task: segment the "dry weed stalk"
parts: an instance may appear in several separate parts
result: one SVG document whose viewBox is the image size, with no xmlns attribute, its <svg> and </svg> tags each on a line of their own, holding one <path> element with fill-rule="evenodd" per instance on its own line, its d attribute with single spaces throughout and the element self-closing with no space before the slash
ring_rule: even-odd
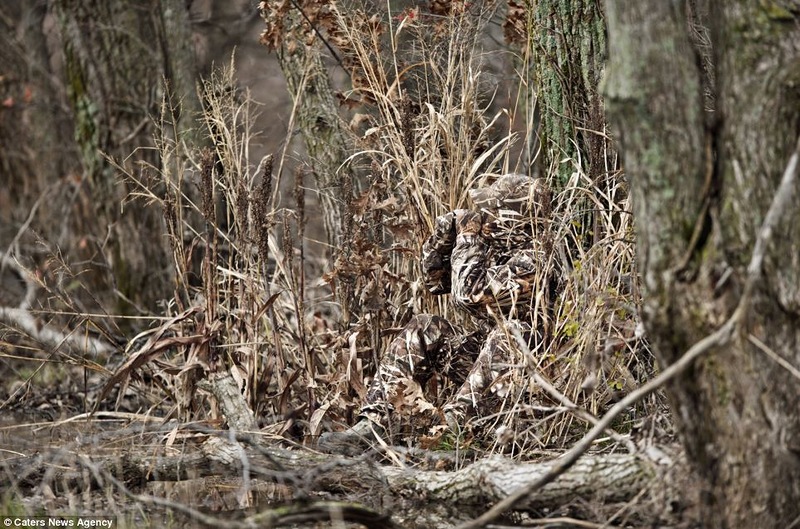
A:
<svg viewBox="0 0 800 529">
<path fill-rule="evenodd" d="M 311 304 L 304 240 L 307 219 L 302 168 L 295 173 L 294 210 L 282 209 L 273 202 L 272 157 L 253 170 L 247 149 L 253 133 L 249 98 L 235 91 L 231 68 L 216 74 L 202 86 L 206 105 L 203 123 L 213 146 L 197 159 L 178 141 L 163 134 L 159 143 L 164 159 L 174 160 L 157 186 L 142 185 L 143 193 L 163 206 L 176 269 L 176 293 L 169 319 L 114 379 L 120 381 L 146 365 L 158 373 L 184 418 L 215 418 L 195 382 L 212 371 L 230 370 L 258 417 L 275 424 L 274 431 L 302 438 L 317 435 L 327 422 L 351 423 L 382 350 L 414 313 L 437 313 L 469 329 L 475 324 L 451 308 L 446 298 L 430 296 L 421 282 L 420 249 L 437 216 L 459 207 L 475 207 L 467 192 L 516 166 L 511 152 L 517 138 L 500 118 L 531 123 L 530 105 L 519 95 L 516 108 L 495 110 L 491 93 L 485 89 L 481 36 L 494 13 L 490 5 L 481 11 L 457 10 L 446 17 L 418 11 L 394 14 L 353 7 L 345 11 L 329 1 L 320 28 L 340 50 L 343 64 L 350 68 L 354 86 L 342 98 L 359 103 L 350 128 L 360 149 L 349 161 L 369 175 L 361 181 L 345 177 L 342 192 L 350 213 L 342 229 L 346 239 L 324 281 L 342 283 L 358 309 L 335 322 Z M 554 192 L 544 218 L 528 220 L 544 249 L 540 272 L 534 277 L 533 324 L 545 332 L 533 351 L 519 351 L 495 414 L 470 419 L 460 443 L 476 448 L 522 455 L 569 443 L 588 429 L 587 413 L 599 413 L 651 373 L 652 365 L 638 328 L 636 277 L 627 194 L 621 177 L 608 167 L 604 178 L 591 180 L 574 160 L 575 174 L 566 185 L 543 176 Z M 199 200 L 190 199 L 189 174 L 199 174 Z M 527 91 L 528 80 L 519 78 L 515 91 Z M 641 410 L 632 410 L 626 420 L 636 420 Z M 498 315 L 496 325 L 511 328 Z M 162 356 L 166 346 L 174 348 L 170 355 Z M 547 391 L 536 379 L 550 382 Z"/>
<path fill-rule="evenodd" d="M 501 113 L 528 124 L 528 130 L 535 130 L 525 77 L 518 80 L 516 107 L 489 114 L 492 100 L 485 94 L 480 39 L 492 14 L 491 5 L 478 15 L 462 12 L 427 25 L 420 10 L 384 17 L 379 25 L 367 9 L 343 9 L 328 3 L 337 25 L 329 30 L 345 64 L 352 67 L 353 88 L 343 98 L 363 102 L 362 110 L 350 123 L 362 149 L 352 160 L 367 159 L 373 168 L 369 187 L 353 203 L 354 222 L 382 227 L 387 244 L 368 244 L 357 237 L 351 239 L 360 251 L 335 269 L 364 279 L 355 283 L 362 299 L 383 300 L 383 309 L 350 316 L 360 336 L 374 336 L 374 328 L 398 328 L 415 312 L 438 313 L 469 328 L 470 322 L 449 307 L 445 299 L 429 296 L 420 285 L 419 253 L 422 241 L 431 230 L 434 217 L 458 207 L 474 207 L 466 192 L 515 166 L 511 151 L 517 136 L 498 127 Z M 571 401 L 596 414 L 651 373 L 652 363 L 639 331 L 633 242 L 625 183 L 612 167 L 602 179 L 591 180 L 574 160 L 574 177 L 566 184 L 544 177 L 556 191 L 546 228 L 537 234 L 549 248 L 536 283 L 534 323 L 550 323 L 545 338 L 530 358 L 519 356 L 512 386 L 496 414 L 472 421 L 473 446 L 520 453 L 567 444 L 590 426 L 542 391 L 525 373 L 532 369 L 546 377 Z M 367 360 L 384 350 L 391 334 L 379 342 L 373 339 L 355 354 Z M 559 290 L 556 299 L 548 299 L 551 277 L 558 276 Z M 388 285 L 377 295 L 374 284 Z M 633 410 L 628 420 L 640 417 Z"/>
<path fill-rule="evenodd" d="M 236 92 L 232 65 L 214 73 L 200 88 L 205 102 L 202 124 L 212 146 L 192 152 L 180 138 L 170 136 L 170 107 L 165 103 L 158 145 L 163 159 L 169 161 L 155 182 L 127 175 L 139 185 L 139 195 L 162 206 L 176 274 L 175 296 L 167 308 L 169 320 L 139 336 L 148 341 L 133 340 L 127 361 L 107 384 L 106 391 L 119 382 L 124 389 L 135 371 L 148 370 L 172 399 L 182 420 L 218 419 L 215 404 L 196 387 L 199 380 L 214 372 L 230 371 L 253 410 L 267 422 L 275 422 L 280 433 L 294 424 L 285 417 L 300 417 L 314 409 L 316 393 L 302 388 L 314 388 L 318 350 L 310 344 L 305 328 L 305 253 L 299 249 L 299 263 L 295 258 L 295 233 L 303 238 L 305 217 L 301 182 L 296 189 L 297 211 L 276 208 L 272 201 L 272 157 L 266 157 L 256 169 L 249 162 L 249 145 L 252 139 L 253 106 L 248 94 Z M 284 230 L 282 240 L 274 230 L 278 225 Z"/>
</svg>

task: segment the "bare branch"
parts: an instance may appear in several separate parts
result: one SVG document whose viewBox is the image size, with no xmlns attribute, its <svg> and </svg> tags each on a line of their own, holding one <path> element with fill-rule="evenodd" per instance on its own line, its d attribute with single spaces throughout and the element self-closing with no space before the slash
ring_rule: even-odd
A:
<svg viewBox="0 0 800 529">
<path fill-rule="evenodd" d="M 474 520 L 459 525 L 456 529 L 477 529 L 483 527 L 505 512 L 511 509 L 524 498 L 551 482 L 568 469 L 589 449 L 594 441 L 624 410 L 660 387 L 683 372 L 700 356 L 715 347 L 719 347 L 729 342 L 746 312 L 756 282 L 760 279 L 764 256 L 775 226 L 791 200 L 797 175 L 798 161 L 800 157 L 800 137 L 796 148 L 790 159 L 758 235 L 750 262 L 747 268 L 748 274 L 743 293 L 733 314 L 719 329 L 697 342 L 677 361 L 665 369 L 657 376 L 626 396 L 612 407 L 579 442 L 557 461 L 550 471 L 536 480 L 518 489 Z"/>
</svg>

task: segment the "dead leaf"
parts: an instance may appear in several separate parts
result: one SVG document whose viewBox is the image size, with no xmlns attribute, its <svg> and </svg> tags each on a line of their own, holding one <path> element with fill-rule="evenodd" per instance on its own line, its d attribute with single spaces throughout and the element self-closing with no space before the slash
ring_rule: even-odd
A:
<svg viewBox="0 0 800 529">
<path fill-rule="evenodd" d="M 173 337 L 161 339 L 164 333 L 176 323 L 187 318 L 193 314 L 202 311 L 200 307 L 194 306 L 167 320 L 159 327 L 152 331 L 152 335 L 140 349 L 131 355 L 128 359 L 109 379 L 97 398 L 96 410 L 113 387 L 124 381 L 120 394 L 124 393 L 124 389 L 132 372 L 149 361 L 156 355 L 173 346 L 200 342 L 203 338 L 202 334 L 186 337 Z"/>
<path fill-rule="evenodd" d="M 376 204 L 373 209 L 384 210 L 390 213 L 394 213 L 398 210 L 399 203 L 396 197 L 391 196 L 386 199 Z"/>
<path fill-rule="evenodd" d="M 349 352 L 346 369 L 346 380 L 349 384 L 357 393 L 361 399 L 365 399 L 367 391 L 363 381 L 363 375 L 361 363 L 358 358 L 357 345 L 357 339 L 360 332 L 354 331 L 348 339 L 349 347 Z"/>
<path fill-rule="evenodd" d="M 359 215 L 363 214 L 371 198 L 371 194 L 369 190 L 368 190 L 361 193 L 358 198 L 353 199 L 351 203 L 354 215 Z"/>
<path fill-rule="evenodd" d="M 436 410 L 435 406 L 428 402 L 424 396 L 421 385 L 412 379 L 404 379 L 398 383 L 398 390 L 394 398 L 389 400 L 398 414 L 407 416 Z"/>
<path fill-rule="evenodd" d="M 318 408 L 312 413 L 309 423 L 310 434 L 313 438 L 319 435 L 320 423 L 328 409 L 330 408 L 331 402 L 329 401 L 324 404 Z M 338 397 L 338 393 L 334 396 L 334 400 Z"/>
<path fill-rule="evenodd" d="M 351 120 L 349 124 L 350 129 L 354 131 L 365 121 L 369 119 L 369 115 L 362 113 L 356 113 Z M 355 102 L 358 103 L 360 102 Z"/>
</svg>

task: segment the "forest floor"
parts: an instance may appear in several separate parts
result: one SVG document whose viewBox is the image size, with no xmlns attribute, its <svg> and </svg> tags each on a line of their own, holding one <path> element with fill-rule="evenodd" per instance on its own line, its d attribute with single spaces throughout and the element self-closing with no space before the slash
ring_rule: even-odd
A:
<svg viewBox="0 0 800 529">
<path fill-rule="evenodd" d="M 453 466 L 395 451 L 376 452 L 352 459 L 332 458 L 284 437 L 262 432 L 259 443 L 270 451 L 266 459 L 245 442 L 249 467 L 238 465 L 209 454 L 208 440 L 220 431 L 211 423 L 182 424 L 155 416 L 119 411 L 88 413 L 101 388 L 99 373 L 84 375 L 82 368 L 42 362 L 37 372 L 43 376 L 29 379 L 25 387 L 16 382 L 31 359 L 4 363 L 2 394 L 8 396 L 0 420 L 0 470 L 3 474 L 0 511 L 4 516 L 59 517 L 69 520 L 110 517 L 119 527 L 195 527 L 199 524 L 228 527 L 246 527 L 265 512 L 276 512 L 286 506 L 335 501 L 359 502 L 359 516 L 393 514 L 392 519 L 354 523 L 315 522 L 308 509 L 294 515 L 303 523 L 275 523 L 282 527 L 453 527 L 465 513 L 480 514 L 482 508 L 474 506 L 465 494 L 463 503 L 440 503 L 434 495 L 427 503 L 386 493 L 385 483 L 388 478 L 391 487 L 419 470 L 424 481 L 451 479 L 488 492 L 492 472 L 513 474 L 515 464 L 493 468 L 486 474 L 469 474 L 471 466 L 462 458 L 459 472 L 437 472 Z M 554 501 L 553 506 L 518 510 L 490 527 L 635 527 L 658 520 L 665 527 L 692 527 L 686 506 L 673 499 L 674 504 L 654 505 L 655 497 L 667 502 L 658 481 L 675 479 L 675 469 L 658 464 L 646 467 L 649 477 L 632 480 L 633 491 L 615 499 L 609 491 L 585 493 L 573 476 L 566 478 L 575 491 Z M 618 471 L 630 463 L 623 452 L 599 450 L 588 456 L 589 461 L 618 456 Z M 540 461 L 555 460 L 563 452 L 551 451 L 532 459 Z M 606 482 L 623 491 L 625 479 L 618 476 Z M 426 512 L 424 516 L 409 516 L 416 508 Z"/>
</svg>

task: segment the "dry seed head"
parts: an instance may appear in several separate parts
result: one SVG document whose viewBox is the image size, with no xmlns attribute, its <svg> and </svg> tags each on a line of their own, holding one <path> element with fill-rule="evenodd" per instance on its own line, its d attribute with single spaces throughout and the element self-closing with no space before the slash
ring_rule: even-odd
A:
<svg viewBox="0 0 800 529">
<path fill-rule="evenodd" d="M 292 238 L 289 219 L 290 219 L 291 214 L 290 210 L 286 209 L 283 212 L 283 232 L 282 243 L 284 255 L 287 262 L 287 268 L 291 270 L 293 263 L 293 251 Z"/>
<path fill-rule="evenodd" d="M 295 170 L 295 183 L 294 192 L 297 211 L 298 235 L 301 246 L 303 239 L 306 219 L 305 212 L 305 191 L 303 183 L 304 177 L 304 170 L 302 166 L 298 166 Z"/>
<path fill-rule="evenodd" d="M 409 99 L 405 99 L 403 103 L 401 123 L 403 138 L 403 146 L 406 154 L 413 163 L 415 155 L 416 140 L 414 128 L 415 106 L 413 102 Z"/>
<path fill-rule="evenodd" d="M 243 238 L 249 233 L 249 218 L 248 214 L 249 198 L 246 179 L 244 175 L 237 175 L 236 179 L 235 214 L 236 218 L 234 223 L 239 229 L 238 235 Z"/>
<path fill-rule="evenodd" d="M 347 218 L 344 220 L 345 224 L 343 232 L 346 238 L 345 240 L 351 240 L 351 238 L 354 226 L 354 194 L 354 189 L 352 175 L 346 170 L 342 178 L 342 196 L 348 205 L 347 208 Z"/>
<path fill-rule="evenodd" d="M 253 210 L 254 222 L 251 228 L 252 232 L 252 237 L 257 243 L 259 257 L 263 266 L 268 262 L 269 248 L 269 235 L 272 225 L 270 214 L 270 204 L 272 193 L 272 186 L 274 157 L 271 154 L 264 157 L 259 166 L 262 171 L 262 180 L 257 189 L 253 203 Z"/>
<path fill-rule="evenodd" d="M 216 224 L 214 203 L 213 198 L 213 192 L 214 186 L 213 173 L 215 162 L 215 156 L 211 149 L 206 147 L 201 152 L 201 178 L 200 182 L 201 204 L 201 211 L 206 221 L 214 225 Z"/>
<path fill-rule="evenodd" d="M 175 251 L 178 243 L 178 231 L 176 218 L 175 203 L 174 198 L 168 194 L 167 194 L 162 202 L 163 214 L 168 233 L 169 234 L 168 239 L 170 246 L 173 252 Z"/>
</svg>

